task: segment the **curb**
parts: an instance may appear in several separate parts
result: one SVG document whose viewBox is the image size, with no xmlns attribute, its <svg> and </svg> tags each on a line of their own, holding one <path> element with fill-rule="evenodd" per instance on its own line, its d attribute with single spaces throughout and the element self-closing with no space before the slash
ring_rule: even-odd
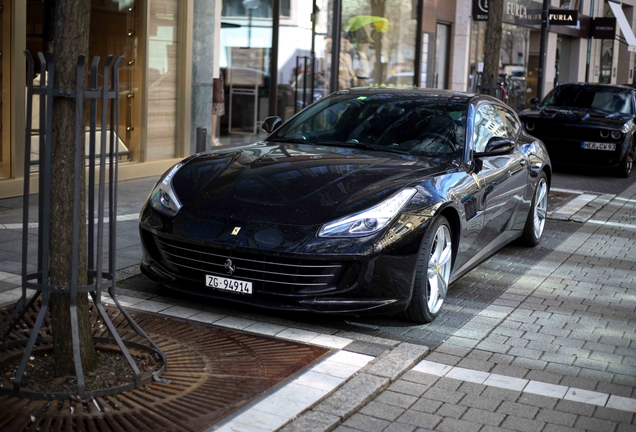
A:
<svg viewBox="0 0 636 432">
<path fill-rule="evenodd" d="M 311 409 L 285 425 L 280 431 L 285 432 L 298 432 L 331 431 L 354 414 L 383 391 L 393 382 L 410 370 L 423 358 L 429 353 L 429 347 L 407 343 L 401 343 L 395 347 L 388 349 L 360 372 L 324 399 L 320 401 Z"/>
</svg>

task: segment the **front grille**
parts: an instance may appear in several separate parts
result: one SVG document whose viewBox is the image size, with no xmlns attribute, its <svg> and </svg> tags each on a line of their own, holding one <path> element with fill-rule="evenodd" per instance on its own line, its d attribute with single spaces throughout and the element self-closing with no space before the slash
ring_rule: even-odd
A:
<svg viewBox="0 0 636 432">
<path fill-rule="evenodd" d="M 603 138 L 600 134 L 601 129 L 568 124 L 561 121 L 539 119 L 538 121 L 530 120 L 525 120 L 525 124 L 534 124 L 534 128 L 529 131 L 526 125 L 526 130 L 529 134 L 545 141 L 568 140 L 579 141 L 607 142 L 618 143 L 622 141 L 607 137 Z"/>
<path fill-rule="evenodd" d="M 170 270 L 176 272 L 179 277 L 205 283 L 205 274 L 251 281 L 254 288 L 261 292 L 283 295 L 291 295 L 315 293 L 330 291 L 337 288 L 348 263 L 282 257 L 275 254 L 250 253 L 234 251 L 177 241 L 154 235 L 154 241 L 158 251 L 160 263 Z M 229 258 L 236 270 L 232 275 L 229 275 L 225 266 Z"/>
</svg>

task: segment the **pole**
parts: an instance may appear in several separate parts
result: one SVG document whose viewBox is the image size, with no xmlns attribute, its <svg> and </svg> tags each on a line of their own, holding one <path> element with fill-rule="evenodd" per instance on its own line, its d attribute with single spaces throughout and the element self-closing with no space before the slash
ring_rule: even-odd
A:
<svg viewBox="0 0 636 432">
<path fill-rule="evenodd" d="M 586 63 L 585 82 L 589 82 L 590 65 L 591 59 L 591 50 L 592 40 L 591 35 L 588 39 L 587 50 Z M 591 25 L 593 25 L 594 13 L 594 0 L 591 0 L 590 9 L 590 19 Z"/>
<path fill-rule="evenodd" d="M 538 74 L 537 97 L 541 100 L 543 96 L 545 75 L 544 73 L 546 65 L 547 53 L 546 44 L 547 46 L 548 30 L 549 21 L 548 20 L 549 0 L 543 0 L 541 27 L 540 54 Z"/>
<path fill-rule="evenodd" d="M 332 41 L 332 45 L 331 50 L 332 58 L 330 80 L 330 93 L 338 90 L 339 57 L 340 49 L 340 39 L 341 17 L 341 0 L 333 0 Z"/>
<path fill-rule="evenodd" d="M 250 8 L 248 10 L 248 48 L 252 47 L 251 46 L 251 39 L 252 21 L 252 16 L 253 10 L 254 9 Z"/>
<path fill-rule="evenodd" d="M 268 108 L 269 116 L 276 116 L 278 111 L 277 103 L 278 93 L 278 68 L 279 46 L 280 15 L 281 7 L 281 0 L 272 0 L 272 47 L 270 55 L 270 77 L 269 100 Z"/>
</svg>

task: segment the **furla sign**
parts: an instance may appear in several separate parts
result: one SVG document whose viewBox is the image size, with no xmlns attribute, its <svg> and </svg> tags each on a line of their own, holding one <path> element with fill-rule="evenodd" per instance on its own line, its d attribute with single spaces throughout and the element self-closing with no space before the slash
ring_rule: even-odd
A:
<svg viewBox="0 0 636 432">
<path fill-rule="evenodd" d="M 548 21 L 550 25 L 576 25 L 578 18 L 578 11 L 574 10 L 562 9 L 550 9 L 548 15 Z"/>
</svg>

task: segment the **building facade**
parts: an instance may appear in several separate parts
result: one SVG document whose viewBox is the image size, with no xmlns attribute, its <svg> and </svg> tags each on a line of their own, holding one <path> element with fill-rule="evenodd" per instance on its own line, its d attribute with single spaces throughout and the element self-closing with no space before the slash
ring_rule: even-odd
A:
<svg viewBox="0 0 636 432">
<path fill-rule="evenodd" d="M 194 153 L 197 127 L 207 129 L 206 147 L 222 142 L 251 141 L 263 136 L 259 126 L 265 117 L 276 114 L 286 120 L 297 111 L 334 90 L 355 86 L 407 86 L 472 90 L 483 59 L 483 42 L 487 23 L 480 20 L 478 7 L 484 0 L 454 0 L 443 2 L 432 0 L 92 0 L 89 56 L 125 55 L 121 68 L 120 133 L 120 180 L 159 175 L 183 157 Z M 552 0 L 552 8 L 577 9 L 580 20 L 575 26 L 551 26 L 547 39 L 548 57 L 543 86 L 546 92 L 558 83 L 572 81 L 635 83 L 636 39 L 628 34 L 634 25 L 636 0 L 610 3 L 605 0 Z M 50 41 L 47 22 L 53 0 L 0 0 L 0 113 L 0 198 L 21 195 L 26 160 L 33 173 L 31 191 L 37 191 L 38 149 L 24 155 L 26 64 L 22 50 L 47 51 Z M 510 77 L 509 104 L 520 111 L 535 94 L 541 29 L 534 16 L 542 3 L 534 0 L 504 0 L 504 32 L 501 51 L 501 71 Z M 612 18 L 622 13 L 610 35 L 588 39 L 592 18 Z M 37 141 L 37 130 L 29 139 Z"/>
</svg>

